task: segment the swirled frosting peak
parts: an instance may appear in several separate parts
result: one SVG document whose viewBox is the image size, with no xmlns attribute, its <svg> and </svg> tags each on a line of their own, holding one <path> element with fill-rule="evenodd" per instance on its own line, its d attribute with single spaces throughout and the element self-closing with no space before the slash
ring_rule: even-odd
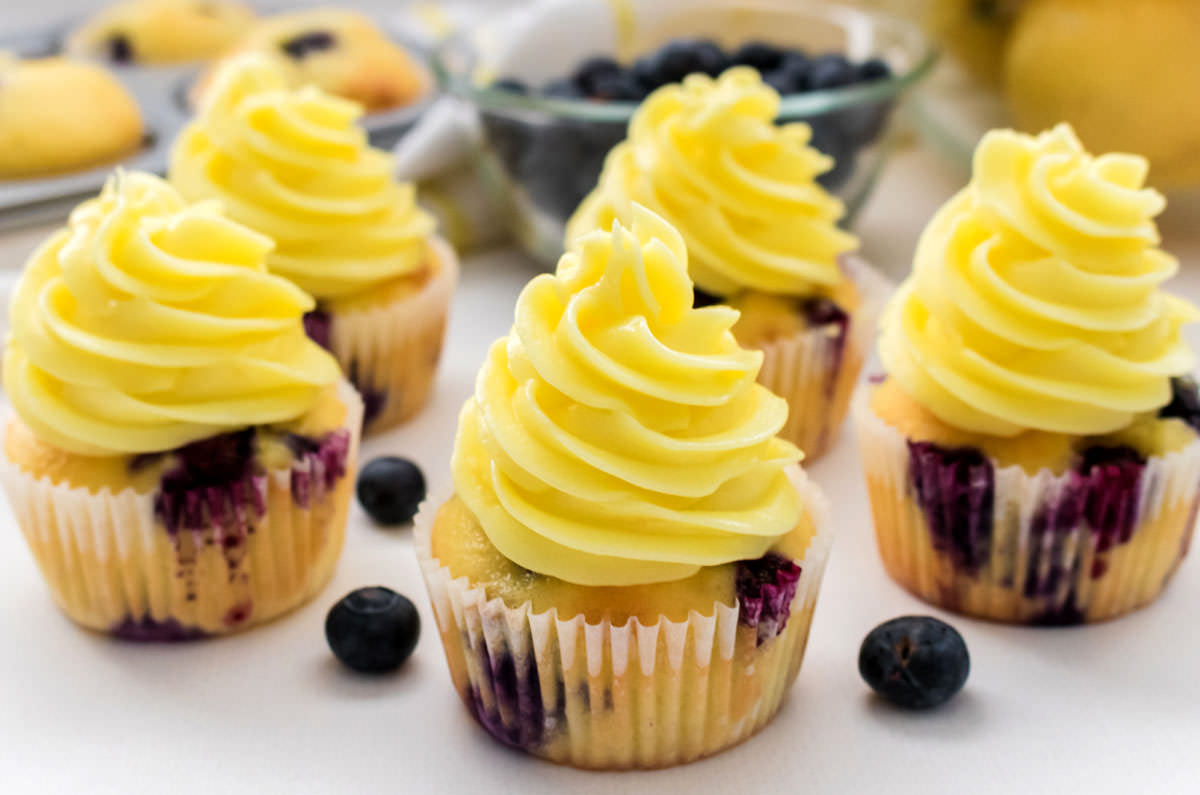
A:
<svg viewBox="0 0 1200 795">
<path fill-rule="evenodd" d="M 414 186 L 394 180 L 391 155 L 368 145 L 365 131 L 357 123 L 363 112 L 358 104 L 324 93 L 314 86 L 291 90 L 278 66 L 265 57 L 251 54 L 233 59 L 219 74 L 197 119 L 183 131 L 171 155 L 170 179 L 188 199 L 219 198 L 232 218 L 274 239 L 276 247 L 267 260 L 272 272 L 287 277 L 321 300 L 358 294 L 384 282 L 419 271 L 428 258 L 427 240 L 434 230 L 434 219 L 417 205 Z"/>
<path fill-rule="evenodd" d="M 797 448 L 775 436 L 786 420 L 787 404 L 755 382 L 762 354 L 739 348 L 730 331 L 738 312 L 722 305 L 695 310 L 683 241 L 670 224 L 635 204 L 631 230 L 619 225 L 580 237 L 553 274 L 535 277 L 520 294 L 510 335 L 494 344 L 479 374 L 475 394 L 462 411 L 452 467 L 456 491 L 500 552 L 522 567 L 579 584 L 613 586 L 668 581 L 689 576 L 701 567 L 760 557 L 798 522 L 800 507 L 784 468 L 801 457 Z"/>
<path fill-rule="evenodd" d="M 159 452 L 230 430 L 296 419 L 311 409 L 322 390 L 337 382 L 340 373 L 333 359 L 304 335 L 301 318 L 314 302 L 294 284 L 268 273 L 264 262 L 272 241 L 226 218 L 214 202 L 189 205 L 166 182 L 145 173 L 119 173 L 108 182 L 99 197 L 83 203 L 72 213 L 67 227 L 50 237 L 32 256 L 18 284 L 11 305 L 12 329 L 4 355 L 4 385 L 20 418 L 44 441 L 72 453 L 95 456 Z"/>
<path fill-rule="evenodd" d="M 1010 437 L 1028 429 L 1086 435 L 1107 433 L 1125 427 L 1140 413 L 1156 410 L 1170 401 L 1169 377 L 1191 372 L 1196 360 L 1181 337 L 1181 326 L 1200 318 L 1194 306 L 1159 289 L 1177 270 L 1177 261 L 1161 249 L 1154 219 L 1165 207 L 1163 196 L 1143 186 L 1148 167 L 1144 158 L 1123 154 L 1089 155 L 1067 125 L 1034 137 L 1010 131 L 994 131 L 984 137 L 975 155 L 972 182 L 935 215 L 918 244 L 913 274 L 895 296 L 885 318 L 880 350 L 885 366 L 911 396 L 949 424 L 973 432 Z"/>
<path fill-rule="evenodd" d="M 616 217 L 627 221 L 632 203 L 642 204 L 672 222 L 683 236 L 691 259 L 691 276 L 700 289 L 725 297 L 747 289 L 805 297 L 836 286 L 842 279 L 837 257 L 857 247 L 856 238 L 836 226 L 845 209 L 815 179 L 832 167 L 832 159 L 810 146 L 811 129 L 804 123 L 775 124 L 780 97 L 753 69 L 739 66 L 714 79 L 700 73 L 655 91 L 633 115 L 627 139 L 609 153 L 597 188 L 584 200 L 567 227 L 567 240 L 597 228 L 607 228 Z"/>
</svg>

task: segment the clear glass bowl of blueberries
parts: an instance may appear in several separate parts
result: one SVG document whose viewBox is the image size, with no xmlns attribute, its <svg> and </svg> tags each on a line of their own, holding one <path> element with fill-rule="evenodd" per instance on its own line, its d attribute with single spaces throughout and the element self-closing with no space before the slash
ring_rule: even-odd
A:
<svg viewBox="0 0 1200 795">
<path fill-rule="evenodd" d="M 641 4 L 628 0 L 543 0 L 495 15 L 447 40 L 437 53 L 433 63 L 444 88 L 476 106 L 484 133 L 480 169 L 512 201 L 516 235 L 527 251 L 551 265 L 562 251 L 564 223 L 596 182 L 608 151 L 625 137 L 629 120 L 640 102 L 655 89 L 697 71 L 715 75 L 734 65 L 754 66 L 782 96 L 779 122 L 805 121 L 813 127 L 813 144 L 834 158 L 837 166 L 821 180 L 846 203 L 850 224 L 868 196 L 887 155 L 898 102 L 933 66 L 937 53 L 913 24 L 895 17 L 816 0 L 661 0 Z"/>
</svg>

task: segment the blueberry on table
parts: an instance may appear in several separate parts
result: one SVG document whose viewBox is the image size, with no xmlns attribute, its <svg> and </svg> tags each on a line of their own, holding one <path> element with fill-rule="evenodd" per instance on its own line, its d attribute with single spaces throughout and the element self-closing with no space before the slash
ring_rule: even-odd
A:
<svg viewBox="0 0 1200 795">
<path fill-rule="evenodd" d="M 416 646 L 420 632 L 420 617 L 415 607 L 409 599 L 385 587 L 376 586 L 357 589 L 339 600 L 328 613 L 325 624 L 325 633 L 328 644 L 337 659 L 353 670 L 364 673 L 385 673 L 396 669 L 409 658 Z"/>
<path fill-rule="evenodd" d="M 426 497 L 426 483 L 419 466 L 406 459 L 391 456 L 373 459 L 362 469 L 357 481 L 356 490 L 358 499 L 363 508 L 374 521 L 381 525 L 396 525 L 406 523 L 414 517 L 420 504 Z"/>
<path fill-rule="evenodd" d="M 751 67 L 763 73 L 771 71 L 779 67 L 784 59 L 784 51 L 768 43 L 760 41 L 752 41 L 744 44 L 734 52 L 730 59 L 732 65 L 741 65 Z"/>
<path fill-rule="evenodd" d="M 969 674 L 969 654 L 963 638 L 953 627 L 933 617 L 907 616 L 885 622 L 870 632 L 864 640 L 859 652 L 859 670 L 862 677 L 879 695 L 900 706 L 911 709 L 928 709 L 945 703 L 963 687 Z"/>
<path fill-rule="evenodd" d="M 844 55 L 837 53 L 831 53 L 820 56 L 811 62 L 808 73 L 808 88 L 815 91 L 833 89 L 848 86 L 856 82 L 857 78 L 857 69 L 847 59 Z"/>
</svg>

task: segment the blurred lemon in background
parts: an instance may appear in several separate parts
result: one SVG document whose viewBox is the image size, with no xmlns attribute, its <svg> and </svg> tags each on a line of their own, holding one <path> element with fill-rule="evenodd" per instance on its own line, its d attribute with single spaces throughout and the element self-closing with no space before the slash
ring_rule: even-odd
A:
<svg viewBox="0 0 1200 795">
<path fill-rule="evenodd" d="M 925 24 L 932 37 L 975 78 L 987 86 L 998 87 L 1001 83 L 1005 49 L 1019 10 L 1025 0 L 930 0 L 925 13 Z"/>
<path fill-rule="evenodd" d="M 1151 182 L 1165 188 L 1200 185 L 1200 103 L 1197 99 L 1197 80 L 1200 76 L 1200 0 L 1027 0 L 1011 32 L 1005 63 L 1004 90 L 1015 124 L 1028 131 L 1040 131 L 1064 120 L 1072 122 L 1086 146 L 1093 151 L 1124 151 L 1145 155 L 1152 163 Z"/>
</svg>

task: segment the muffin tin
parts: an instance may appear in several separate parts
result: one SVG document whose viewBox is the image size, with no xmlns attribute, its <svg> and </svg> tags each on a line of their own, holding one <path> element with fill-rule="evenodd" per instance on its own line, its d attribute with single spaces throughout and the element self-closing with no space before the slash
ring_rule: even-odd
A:
<svg viewBox="0 0 1200 795">
<path fill-rule="evenodd" d="M 0 232 L 36 224 L 60 220 L 80 198 L 97 192 L 114 168 L 121 167 L 162 174 L 166 170 L 170 148 L 177 134 L 192 114 L 187 98 L 190 87 L 204 69 L 204 63 L 177 66 L 113 66 L 109 70 L 132 94 L 142 110 L 146 131 L 145 141 L 138 151 L 122 159 L 68 173 L 30 178 L 0 179 Z M 436 99 L 437 91 L 426 48 L 409 36 L 378 20 L 385 32 L 409 51 L 428 73 L 429 89 L 424 97 L 412 105 L 366 116 L 363 123 L 373 145 L 386 149 L 394 146 Z M 0 50 L 9 50 L 24 58 L 52 56 L 61 52 L 67 33 L 78 25 L 77 19 L 45 28 L 0 36 Z"/>
</svg>

